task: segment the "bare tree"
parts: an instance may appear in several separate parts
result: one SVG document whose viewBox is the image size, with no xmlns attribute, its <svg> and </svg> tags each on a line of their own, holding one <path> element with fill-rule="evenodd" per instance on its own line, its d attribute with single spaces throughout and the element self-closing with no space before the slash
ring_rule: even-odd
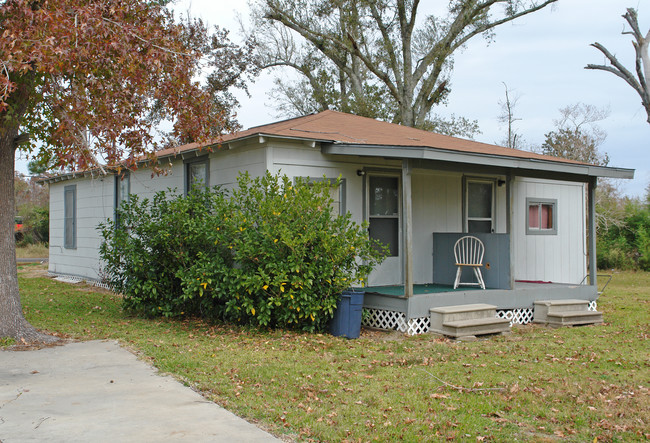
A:
<svg viewBox="0 0 650 443">
<path fill-rule="evenodd" d="M 621 33 L 634 36 L 632 43 L 634 47 L 636 56 L 635 67 L 635 74 L 630 71 L 609 51 L 601 44 L 597 42 L 591 45 L 603 53 L 609 63 L 602 65 L 588 64 L 585 69 L 601 70 L 610 72 L 626 81 L 640 96 L 648 117 L 646 122 L 650 123 L 650 93 L 648 85 L 648 80 L 650 77 L 650 58 L 649 54 L 650 40 L 650 29 L 644 37 L 639 28 L 637 11 L 629 7 L 623 17 L 632 30 L 625 30 Z"/>
<path fill-rule="evenodd" d="M 449 81 L 453 54 L 474 37 L 482 35 L 491 40 L 496 27 L 548 6 L 558 0 L 455 0 L 449 2 L 446 16 L 428 15 L 421 20 L 417 15 L 421 0 L 256 0 L 258 23 L 267 28 L 257 28 L 256 33 L 268 51 L 265 66 L 290 66 L 306 77 L 312 87 L 319 88 L 312 82 L 319 61 L 338 82 L 341 98 L 351 97 L 363 101 L 366 87 L 381 88 L 383 101 L 390 100 L 395 110 L 392 121 L 408 126 L 420 127 L 424 124 L 433 106 L 443 102 L 449 91 Z M 298 44 L 292 36 L 300 36 Z"/>
<path fill-rule="evenodd" d="M 609 155 L 600 153 L 598 149 L 608 135 L 596 124 L 609 116 L 609 109 L 597 107 L 582 103 L 577 103 L 560 109 L 560 118 L 554 120 L 556 129 L 547 133 L 541 150 L 543 154 L 566 158 L 593 164 L 605 166 L 609 163 Z"/>
<path fill-rule="evenodd" d="M 507 139 L 501 143 L 508 147 L 508 148 L 519 149 L 522 144 L 522 138 L 516 131 L 514 128 L 514 122 L 522 120 L 521 118 L 515 117 L 514 113 L 518 102 L 521 97 L 519 94 L 512 95 L 512 91 L 508 87 L 506 83 L 503 83 L 505 88 L 505 101 L 498 101 L 501 108 L 501 113 L 497 118 L 500 123 L 507 123 L 508 132 L 507 135 Z"/>
</svg>

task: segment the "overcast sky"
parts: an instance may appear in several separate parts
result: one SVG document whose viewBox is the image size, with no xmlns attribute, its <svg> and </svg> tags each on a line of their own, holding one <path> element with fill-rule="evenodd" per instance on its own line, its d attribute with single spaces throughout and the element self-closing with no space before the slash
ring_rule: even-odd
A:
<svg viewBox="0 0 650 443">
<path fill-rule="evenodd" d="M 608 135 L 600 150 L 610 155 L 610 166 L 636 169 L 635 180 L 621 182 L 621 190 L 627 195 L 642 196 L 650 180 L 650 126 L 638 95 L 622 80 L 610 73 L 583 69 L 589 63 L 603 63 L 605 58 L 590 43 L 601 42 L 632 70 L 634 58 L 630 35 L 621 35 L 624 25 L 622 15 L 627 7 L 637 8 L 642 33 L 650 29 L 650 0 L 560 0 L 555 7 L 542 10 L 497 28 L 495 40 L 489 45 L 481 38 L 474 39 L 463 52 L 456 55 L 448 105 L 433 110 L 443 115 L 454 114 L 478 120 L 482 133 L 475 139 L 488 143 L 498 143 L 503 139 L 506 128 L 496 120 L 500 112 L 499 101 L 504 99 L 504 82 L 519 99 L 516 110 L 516 128 L 529 144 L 540 145 L 546 133 L 553 129 L 553 120 L 559 117 L 558 109 L 579 102 L 610 108 L 610 116 L 599 125 Z M 247 0 L 184 0 L 175 7 L 201 17 L 209 23 L 231 30 L 233 39 L 237 39 L 237 13 L 247 16 Z M 239 94 L 241 107 L 238 111 L 239 121 L 245 128 L 275 121 L 277 115 L 267 94 L 272 85 L 270 75 L 263 75 L 250 87 L 251 99 Z M 24 162 L 17 162 L 17 167 L 24 171 Z"/>
</svg>

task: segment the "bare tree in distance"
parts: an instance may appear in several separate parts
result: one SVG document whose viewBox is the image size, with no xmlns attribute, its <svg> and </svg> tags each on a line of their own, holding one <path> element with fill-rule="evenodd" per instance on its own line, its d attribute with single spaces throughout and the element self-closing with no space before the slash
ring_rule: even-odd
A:
<svg viewBox="0 0 650 443">
<path fill-rule="evenodd" d="M 505 89 L 505 101 L 499 100 L 499 104 L 501 108 L 501 113 L 497 118 L 499 123 L 506 124 L 508 129 L 507 136 L 501 143 L 502 144 L 509 148 L 517 149 L 521 149 L 523 142 L 521 137 L 514 128 L 514 123 L 522 119 L 514 116 L 515 109 L 521 96 L 520 94 L 513 94 L 513 91 L 508 88 L 507 84 L 503 82 Z"/>
<path fill-rule="evenodd" d="M 639 27 L 637 11 L 629 7 L 623 17 L 632 30 L 623 30 L 622 35 L 631 35 L 635 38 L 632 42 L 635 50 L 635 73 L 633 73 L 624 66 L 615 55 L 614 55 L 601 44 L 597 42 L 590 45 L 603 53 L 609 63 L 601 65 L 589 64 L 584 69 L 602 70 L 610 72 L 626 81 L 641 97 L 642 104 L 646 111 L 647 115 L 647 122 L 650 123 L 650 93 L 648 83 L 650 76 L 650 58 L 649 54 L 650 40 L 650 28 L 644 37 Z"/>
<path fill-rule="evenodd" d="M 607 134 L 597 123 L 607 118 L 610 113 L 609 108 L 599 108 L 592 105 L 581 103 L 577 103 L 560 109 L 560 118 L 554 120 L 556 129 L 545 134 L 545 140 L 540 149 L 543 154 L 575 160 L 597 165 L 606 166 L 609 162 L 609 157 L 607 153 L 600 153 L 598 149 L 606 139 Z"/>
</svg>

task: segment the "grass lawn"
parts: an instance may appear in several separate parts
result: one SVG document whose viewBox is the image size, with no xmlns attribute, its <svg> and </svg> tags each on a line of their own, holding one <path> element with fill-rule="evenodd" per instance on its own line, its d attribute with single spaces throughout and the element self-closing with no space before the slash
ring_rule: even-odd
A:
<svg viewBox="0 0 650 443">
<path fill-rule="evenodd" d="M 16 258 L 49 258 L 49 249 L 47 245 L 40 243 L 36 244 L 32 244 L 21 247 L 16 247 Z"/>
<path fill-rule="evenodd" d="M 604 313 L 606 325 L 556 329 L 530 325 L 513 329 L 513 335 L 468 343 L 456 343 L 427 336 L 406 337 L 395 332 L 363 331 L 361 339 L 351 341 L 330 336 L 282 331 L 258 331 L 239 327 L 207 324 L 197 320 L 172 321 L 135 319 L 121 311 L 119 297 L 107 291 L 59 283 L 39 275 L 37 266 L 20 270 L 20 284 L 25 314 L 33 325 L 74 339 L 117 339 L 164 372 L 171 374 L 233 412 L 286 439 L 325 441 L 437 441 L 443 439 L 473 441 L 551 440 L 590 441 L 647 441 L 650 437 L 650 273 L 618 273 L 598 303 Z M 454 389 L 440 381 L 466 389 Z"/>
</svg>

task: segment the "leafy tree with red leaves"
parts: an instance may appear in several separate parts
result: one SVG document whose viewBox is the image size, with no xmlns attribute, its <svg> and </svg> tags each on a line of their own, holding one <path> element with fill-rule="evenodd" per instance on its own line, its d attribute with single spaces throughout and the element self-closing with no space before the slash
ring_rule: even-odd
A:
<svg viewBox="0 0 650 443">
<path fill-rule="evenodd" d="M 153 157 L 156 150 L 175 142 L 214 142 L 222 132 L 237 128 L 231 111 L 234 99 L 227 90 L 232 87 L 245 87 L 245 81 L 253 72 L 250 46 L 239 47 L 229 42 L 226 30 L 210 31 L 201 21 L 188 18 L 175 19 L 172 11 L 159 2 L 136 0 L 7 0 L 0 3 L 0 180 L 0 325 L 0 337 L 12 337 L 21 342 L 50 341 L 54 339 L 37 331 L 23 318 L 18 288 L 13 230 L 14 213 L 14 159 L 18 150 L 44 162 L 75 169 L 98 168 L 103 171 L 113 166 L 137 167 L 137 161 Z M 163 137 L 157 136 L 157 128 L 162 121 L 171 122 L 172 129 Z M 207 79 L 202 83 L 196 80 L 202 76 Z"/>
</svg>

